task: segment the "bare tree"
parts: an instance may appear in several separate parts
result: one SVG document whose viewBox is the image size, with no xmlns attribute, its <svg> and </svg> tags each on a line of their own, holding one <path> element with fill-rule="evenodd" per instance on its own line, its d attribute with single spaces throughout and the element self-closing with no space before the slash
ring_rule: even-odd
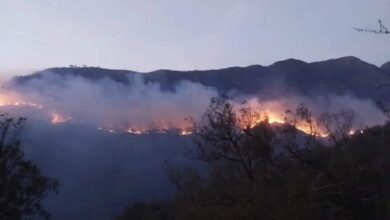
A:
<svg viewBox="0 0 390 220">
<path fill-rule="evenodd" d="M 225 99 L 212 99 L 211 104 L 201 120 L 194 124 L 194 134 L 197 147 L 187 155 L 205 164 L 207 170 L 181 169 L 169 169 L 169 174 L 178 191 L 173 203 L 175 210 L 175 219 L 228 219 L 322 219 L 326 220 L 347 219 L 386 219 L 381 217 L 388 216 L 388 210 L 380 208 L 388 203 L 390 194 L 387 186 L 390 182 L 388 175 L 389 167 L 386 159 L 390 153 L 387 146 L 390 127 L 383 132 L 368 131 L 363 134 L 350 135 L 354 114 L 350 111 L 345 110 L 338 113 L 326 113 L 318 121 L 305 105 L 301 105 L 294 111 L 286 111 L 286 124 L 269 124 L 266 115 L 246 107 L 238 111 Z M 329 136 L 321 135 L 325 131 Z"/>
<path fill-rule="evenodd" d="M 210 106 L 199 123 L 194 123 L 194 137 L 198 147 L 195 151 L 189 153 L 190 157 L 210 163 L 219 164 L 215 167 L 233 164 L 237 164 L 240 171 L 250 184 L 248 194 L 239 196 L 250 205 L 252 197 L 256 192 L 256 186 L 258 181 L 266 180 L 269 174 L 272 155 L 276 147 L 276 136 L 268 121 L 267 116 L 259 113 L 250 108 L 241 108 L 236 114 L 231 104 L 225 99 L 213 98 Z"/>
<path fill-rule="evenodd" d="M 390 33 L 389 29 L 385 26 L 381 19 L 378 20 L 379 27 L 375 29 L 365 28 L 354 28 L 356 31 L 361 32 L 367 32 L 377 34 L 390 34 Z"/>
</svg>

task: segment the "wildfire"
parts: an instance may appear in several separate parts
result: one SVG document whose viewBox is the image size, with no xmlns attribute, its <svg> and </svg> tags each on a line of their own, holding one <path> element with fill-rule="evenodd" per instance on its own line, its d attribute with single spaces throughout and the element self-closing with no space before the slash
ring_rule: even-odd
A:
<svg viewBox="0 0 390 220">
<path fill-rule="evenodd" d="M 103 131 L 104 131 L 115 134 L 118 133 L 118 132 L 112 129 L 100 127 L 99 127 L 96 129 Z"/>
<path fill-rule="evenodd" d="M 24 106 L 31 107 L 37 109 L 42 109 L 43 107 L 42 105 L 35 103 L 27 101 L 25 101 L 19 97 L 15 95 L 11 94 L 6 94 L 8 95 L 0 95 L 0 107 L 13 106 Z"/>
<path fill-rule="evenodd" d="M 188 129 L 182 129 L 179 133 L 179 135 L 184 136 L 192 135 L 192 130 Z"/>
<path fill-rule="evenodd" d="M 270 114 L 269 114 L 268 118 L 268 122 L 271 124 L 276 124 L 274 123 L 279 124 L 284 124 L 285 122 L 284 120 L 280 118 L 275 116 L 276 115 Z"/>
<path fill-rule="evenodd" d="M 0 102 L 0 106 L 26 106 L 38 109 L 42 109 L 43 107 L 44 106 L 35 103 L 27 102 Z"/>
<path fill-rule="evenodd" d="M 52 120 L 51 118 L 51 123 L 55 125 L 58 124 L 65 123 L 70 120 L 71 120 L 71 117 L 65 117 L 62 115 L 58 113 L 52 113 L 51 116 Z"/>
<path fill-rule="evenodd" d="M 151 129 L 149 130 L 145 129 L 141 130 L 141 129 L 130 128 L 125 131 L 121 130 L 117 130 L 105 127 L 97 127 L 97 130 L 99 130 L 115 134 L 127 134 L 136 135 L 155 134 L 160 134 L 164 135 L 171 134 L 177 134 L 181 136 L 185 136 L 192 135 L 192 129 L 188 128 L 184 129 Z"/>
<path fill-rule="evenodd" d="M 250 126 L 252 128 L 265 121 L 266 121 L 270 124 L 285 124 L 287 123 L 285 119 L 282 115 L 278 115 L 276 112 L 266 111 L 266 113 L 262 115 L 260 114 L 256 115 L 254 119 L 251 119 L 252 122 Z M 296 129 L 300 130 L 300 131 L 310 135 L 313 135 L 325 138 L 329 135 L 325 132 L 321 131 L 321 129 L 317 127 L 316 128 L 314 124 L 311 125 L 303 123 L 298 123 L 294 125 Z"/>
<path fill-rule="evenodd" d="M 192 129 L 187 128 L 185 129 L 173 129 L 175 128 L 169 129 L 156 129 L 146 130 L 142 130 L 131 128 L 129 128 L 126 133 L 138 135 L 147 134 L 177 134 L 183 136 L 187 136 L 192 134 Z"/>
<path fill-rule="evenodd" d="M 129 128 L 127 131 L 127 133 L 132 134 L 139 135 L 144 134 L 147 132 L 143 130 L 138 130 L 133 128 Z"/>
<path fill-rule="evenodd" d="M 143 125 L 131 127 L 127 129 L 118 129 L 114 126 L 105 126 L 101 125 L 96 129 L 112 133 L 118 133 L 135 135 L 150 134 L 175 134 L 185 136 L 192 135 L 193 132 L 187 121 L 174 120 L 174 122 L 159 120 L 153 117 L 152 122 L 153 126 L 148 127 Z M 255 111 L 260 110 L 261 114 L 254 116 L 249 119 L 251 128 L 266 120 L 271 124 L 287 124 L 285 117 L 283 113 L 287 107 L 276 101 L 260 103 L 260 102 L 251 99 L 247 104 Z M 44 107 L 41 105 L 25 99 L 16 93 L 8 92 L 3 92 L 0 95 L 0 107 L 16 106 L 23 107 L 28 107 L 45 111 Z M 307 134 L 314 135 L 321 137 L 328 137 L 328 134 L 318 127 L 304 123 L 296 123 L 294 126 L 299 130 Z M 55 125 L 65 123 L 74 119 L 56 111 L 51 113 L 51 111 L 46 111 L 51 119 L 50 122 Z M 347 134 L 352 135 L 364 132 L 361 130 L 352 130 Z M 243 106 L 237 105 L 236 111 Z"/>
<path fill-rule="evenodd" d="M 189 127 L 183 128 L 173 128 L 161 129 L 157 128 L 149 129 L 145 129 L 135 128 L 131 127 L 126 130 L 99 126 L 97 129 L 103 131 L 114 134 L 127 134 L 134 135 L 157 134 L 164 134 L 162 135 L 171 134 L 176 134 L 182 136 L 188 136 L 193 134 L 193 130 Z M 301 123 L 296 123 L 295 128 L 302 132 L 310 135 L 314 135 L 320 137 L 325 138 L 329 136 L 326 132 L 321 131 L 321 129 L 312 125 Z M 269 124 L 288 124 L 281 116 L 279 117 L 275 114 L 270 114 L 268 113 L 266 117 L 259 117 L 252 120 L 252 124 L 249 126 L 252 128 L 261 123 L 267 120 Z M 52 121 L 51 119 L 52 124 L 58 124 L 65 123 L 73 118 L 68 117 L 68 118 L 61 115 L 62 114 L 54 113 L 52 115 Z M 353 135 L 359 133 L 363 134 L 364 130 L 351 130 L 347 135 Z"/>
<path fill-rule="evenodd" d="M 351 135 L 359 134 L 363 134 L 364 132 L 364 130 L 352 130 L 348 132 L 348 135 L 353 136 Z"/>
</svg>

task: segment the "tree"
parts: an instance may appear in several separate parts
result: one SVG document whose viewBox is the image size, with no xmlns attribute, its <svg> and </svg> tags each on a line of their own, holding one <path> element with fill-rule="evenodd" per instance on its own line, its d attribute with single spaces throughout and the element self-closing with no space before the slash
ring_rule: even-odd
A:
<svg viewBox="0 0 390 220">
<path fill-rule="evenodd" d="M 267 120 L 267 116 L 246 107 L 237 112 L 226 99 L 214 99 L 200 122 L 195 123 L 194 134 L 197 148 L 188 154 L 192 158 L 204 162 L 207 166 L 207 173 L 198 172 L 192 169 L 183 170 L 171 169 L 170 175 L 178 190 L 174 203 L 176 211 L 176 219 L 330 219 L 382 219 L 389 216 L 389 190 L 382 186 L 388 185 L 390 168 L 383 160 L 390 152 L 386 147 L 390 142 L 383 142 L 385 136 L 378 136 L 373 139 L 369 133 L 350 135 L 353 118 L 353 112 L 345 110 L 338 113 L 325 113 L 317 121 L 304 105 L 299 105 L 296 111 L 287 111 L 286 116 L 287 125 L 270 125 Z M 325 130 L 329 136 L 319 138 L 319 129 Z M 296 127 L 304 127 L 307 133 L 300 132 Z"/>
<path fill-rule="evenodd" d="M 390 33 L 389 29 L 385 26 L 381 19 L 379 19 L 378 22 L 379 27 L 377 29 L 361 28 L 354 28 L 356 31 L 361 32 L 367 32 L 377 34 L 390 34 Z"/>
<path fill-rule="evenodd" d="M 205 164 L 204 169 L 182 168 L 168 168 L 171 179 L 177 188 L 176 197 L 169 203 L 167 211 L 157 204 L 158 209 L 132 206 L 126 210 L 133 216 L 121 219 L 161 219 L 155 213 L 170 213 L 171 219 L 182 220 L 195 220 L 199 219 L 220 220 L 289 219 L 352 220 L 375 219 L 390 219 L 390 167 L 387 161 L 390 156 L 390 123 L 353 134 L 350 132 L 353 121 L 353 112 L 344 109 L 338 113 L 326 113 L 316 119 L 306 106 L 300 104 L 295 111 L 286 111 L 286 124 L 269 124 L 266 116 L 246 106 L 238 111 L 225 99 L 215 98 L 212 102 L 200 121 L 194 123 L 194 137 L 197 147 L 186 155 Z M 325 130 L 328 136 L 322 135 Z M 297 128 L 304 129 L 304 133 Z"/>
<path fill-rule="evenodd" d="M 46 219 L 50 219 L 50 214 L 46 211 L 42 205 L 42 201 L 47 195 L 51 191 L 57 192 L 58 186 L 58 182 L 42 175 L 39 168 L 31 161 L 26 159 L 22 150 L 19 135 L 26 120 L 26 118 L 22 118 L 16 119 L 4 114 L 0 116 L 0 219 L 30 219 L 34 217 L 42 217 Z"/>
<path fill-rule="evenodd" d="M 226 99 L 214 98 L 200 121 L 194 124 L 193 133 L 197 148 L 187 154 L 191 158 L 207 163 L 208 173 L 204 175 L 190 169 L 183 173 L 178 170 L 170 169 L 170 177 L 180 191 L 176 202 L 178 206 L 179 219 L 201 219 L 205 218 L 218 219 L 229 219 L 233 218 L 244 219 L 253 214 L 254 206 L 258 207 L 258 211 L 267 211 L 261 206 L 256 206 L 259 198 L 269 198 L 268 193 L 272 186 L 270 180 L 273 173 L 273 156 L 277 146 L 277 139 L 273 129 L 267 121 L 267 115 L 259 113 L 249 108 L 241 108 L 237 114 L 232 106 Z"/>
</svg>

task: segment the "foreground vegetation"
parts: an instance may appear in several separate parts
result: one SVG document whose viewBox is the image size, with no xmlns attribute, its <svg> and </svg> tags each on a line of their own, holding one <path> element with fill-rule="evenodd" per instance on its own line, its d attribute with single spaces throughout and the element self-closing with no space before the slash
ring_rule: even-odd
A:
<svg viewBox="0 0 390 220">
<path fill-rule="evenodd" d="M 248 108 L 244 109 L 237 113 L 227 100 L 214 99 L 200 122 L 195 123 L 194 136 L 197 146 L 196 150 L 186 153 L 188 157 L 203 162 L 207 168 L 206 170 L 167 168 L 168 174 L 178 189 L 173 200 L 154 204 L 136 203 L 127 208 L 118 218 L 122 220 L 133 219 L 181 219 L 185 220 L 198 219 L 320 219 L 328 220 L 341 219 L 390 219 L 390 162 L 390 123 L 350 135 L 354 115 L 346 110 L 336 114 L 323 114 L 319 120 L 315 120 L 308 109 L 301 105 L 295 112 L 286 112 L 287 124 L 278 126 L 269 125 L 266 117 Z M 328 132 L 329 136 L 325 139 L 317 136 L 320 127 Z M 298 125 L 307 127 L 310 132 L 305 134 L 294 128 Z M 253 127 L 253 119 L 264 118 Z"/>
<path fill-rule="evenodd" d="M 5 114 L 0 115 L 0 116 L 0 219 L 5 220 L 32 219 L 40 217 L 39 219 L 50 219 L 50 213 L 45 210 L 42 204 L 43 199 L 52 191 L 57 192 L 58 186 L 58 181 L 44 176 L 36 165 L 31 161 L 25 158 L 21 145 L 19 134 L 25 122 L 26 118 L 20 118 L 16 119 Z"/>
</svg>

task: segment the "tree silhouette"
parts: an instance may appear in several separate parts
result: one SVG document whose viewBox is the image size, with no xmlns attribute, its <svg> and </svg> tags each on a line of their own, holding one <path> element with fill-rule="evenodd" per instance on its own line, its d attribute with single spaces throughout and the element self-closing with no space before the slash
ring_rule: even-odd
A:
<svg viewBox="0 0 390 220">
<path fill-rule="evenodd" d="M 269 124 L 266 115 L 245 107 L 238 112 L 226 99 L 215 98 L 199 122 L 194 123 L 194 138 L 197 146 L 187 154 L 191 159 L 199 160 L 204 165 L 203 169 L 167 167 L 168 173 L 177 190 L 175 197 L 170 203 L 159 203 L 140 206 L 135 204 L 126 209 L 121 219 L 160 220 L 169 215 L 170 219 L 181 220 L 196 220 L 201 219 L 220 220 L 251 220 L 264 219 L 297 220 L 304 219 L 337 220 L 390 219 L 390 167 L 388 161 L 390 154 L 390 123 L 352 134 L 350 132 L 354 116 L 350 110 L 343 110 L 338 113 L 325 113 L 317 120 L 306 106 L 300 104 L 295 111 L 286 111 L 286 124 Z M 320 136 L 319 130 L 328 132 L 328 137 Z M 298 126 L 307 128 L 304 133 L 298 130 Z"/>
<path fill-rule="evenodd" d="M 39 168 L 32 162 L 26 159 L 21 148 L 21 143 L 19 139 L 19 135 L 26 120 L 26 118 L 20 118 L 16 119 L 4 114 L 0 116 L 0 219 L 29 219 L 40 216 L 46 219 L 50 219 L 50 215 L 44 208 L 41 203 L 48 193 L 52 191 L 57 192 L 58 182 L 42 175 Z"/>
<path fill-rule="evenodd" d="M 390 33 L 389 29 L 385 26 L 381 19 L 379 19 L 378 22 L 379 27 L 377 29 L 363 28 L 354 28 L 356 31 L 361 32 L 367 32 L 377 34 L 390 34 Z"/>
</svg>

